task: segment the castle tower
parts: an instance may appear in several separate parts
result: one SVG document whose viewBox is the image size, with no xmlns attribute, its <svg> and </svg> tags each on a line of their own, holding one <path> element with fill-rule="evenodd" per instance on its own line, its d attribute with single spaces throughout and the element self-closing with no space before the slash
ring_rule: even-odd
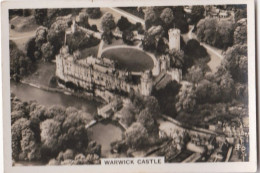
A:
<svg viewBox="0 0 260 173">
<path fill-rule="evenodd" d="M 152 74 L 155 76 L 159 75 L 161 71 L 160 68 L 161 70 L 160 65 L 161 67 L 160 63 L 161 64 L 160 60 L 156 60 L 156 64 L 155 62 L 154 67 L 152 70 Z"/>
<path fill-rule="evenodd" d="M 69 50 L 68 46 L 63 46 L 60 50 L 59 54 L 57 55 L 56 56 L 56 76 L 63 80 L 65 79 L 64 72 L 64 57 L 68 56 L 69 54 Z"/>
<path fill-rule="evenodd" d="M 146 71 L 142 74 L 141 79 L 141 94 L 145 96 L 149 96 L 150 95 L 152 91 L 153 83 L 151 75 L 151 72 L 150 71 Z"/>
<path fill-rule="evenodd" d="M 72 23 L 71 28 L 71 32 L 74 33 L 75 33 L 76 29 L 77 31 L 77 26 L 75 20 L 73 20 Z"/>
<path fill-rule="evenodd" d="M 180 30 L 176 28 L 173 28 L 168 31 L 169 39 L 169 50 L 173 50 L 178 51 L 180 50 Z"/>
</svg>

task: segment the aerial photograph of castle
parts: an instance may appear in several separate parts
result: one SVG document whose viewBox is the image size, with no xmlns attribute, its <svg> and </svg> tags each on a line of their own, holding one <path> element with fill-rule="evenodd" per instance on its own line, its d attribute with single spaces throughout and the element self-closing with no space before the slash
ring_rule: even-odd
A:
<svg viewBox="0 0 260 173">
<path fill-rule="evenodd" d="M 247 23 L 247 5 L 197 5 L 195 6 L 165 6 L 131 7 L 25 9 L 9 9 L 9 38 L 11 105 L 11 145 L 13 166 L 56 165 L 82 165 L 101 164 L 102 158 L 134 158 L 163 157 L 166 163 L 221 162 L 249 162 L 249 143 L 248 78 Z"/>
</svg>

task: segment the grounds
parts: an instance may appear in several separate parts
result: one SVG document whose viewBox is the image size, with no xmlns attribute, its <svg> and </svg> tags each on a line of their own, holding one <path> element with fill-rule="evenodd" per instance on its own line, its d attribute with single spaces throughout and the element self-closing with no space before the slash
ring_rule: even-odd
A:
<svg viewBox="0 0 260 173">
<path fill-rule="evenodd" d="M 129 48 L 123 48 L 109 49 L 103 52 L 102 56 L 116 61 L 118 64 L 118 68 L 122 70 L 126 70 L 135 72 L 139 72 L 147 70 L 152 69 L 154 65 L 152 58 L 149 55 L 142 51 L 134 48 Z"/>
</svg>

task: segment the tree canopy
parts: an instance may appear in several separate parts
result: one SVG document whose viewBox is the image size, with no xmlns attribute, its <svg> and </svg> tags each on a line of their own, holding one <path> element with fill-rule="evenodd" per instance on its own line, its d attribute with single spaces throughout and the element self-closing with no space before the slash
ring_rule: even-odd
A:
<svg viewBox="0 0 260 173">
<path fill-rule="evenodd" d="M 108 13 L 108 12 L 104 14 L 101 20 L 101 26 L 104 32 L 109 31 L 110 31 L 115 28 L 116 25 L 114 20 L 114 16 L 110 13 Z"/>
<path fill-rule="evenodd" d="M 214 18 L 206 18 L 201 20 L 200 20 L 197 25 L 197 36 L 200 41 L 206 42 L 206 43 L 219 48 L 227 49 L 228 47 L 233 45 L 234 24 L 231 20 L 218 20 Z"/>
<path fill-rule="evenodd" d="M 141 123 L 135 122 L 126 130 L 125 135 L 127 145 L 134 149 L 139 149 L 145 147 L 145 146 L 147 142 L 148 137 L 148 133 L 144 126 Z"/>
<path fill-rule="evenodd" d="M 190 17 L 191 21 L 191 25 L 192 24 L 196 25 L 199 21 L 200 19 L 204 18 L 204 14 L 205 10 L 204 6 L 195 5 L 197 6 L 192 6 L 191 11 Z"/>
</svg>

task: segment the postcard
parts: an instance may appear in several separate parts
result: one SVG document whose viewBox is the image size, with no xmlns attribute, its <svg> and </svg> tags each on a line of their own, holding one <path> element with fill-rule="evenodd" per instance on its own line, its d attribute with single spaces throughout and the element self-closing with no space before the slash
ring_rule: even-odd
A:
<svg viewBox="0 0 260 173">
<path fill-rule="evenodd" d="M 6 173 L 21 172 L 105 172 L 256 172 L 257 153 L 256 130 L 256 110 L 255 27 L 254 0 L 201 0 L 197 1 L 145 0 L 101 0 L 85 1 L 75 0 L 27 1 L 11 1 L 2 3 L 2 53 L 4 145 L 4 168 Z"/>
</svg>

